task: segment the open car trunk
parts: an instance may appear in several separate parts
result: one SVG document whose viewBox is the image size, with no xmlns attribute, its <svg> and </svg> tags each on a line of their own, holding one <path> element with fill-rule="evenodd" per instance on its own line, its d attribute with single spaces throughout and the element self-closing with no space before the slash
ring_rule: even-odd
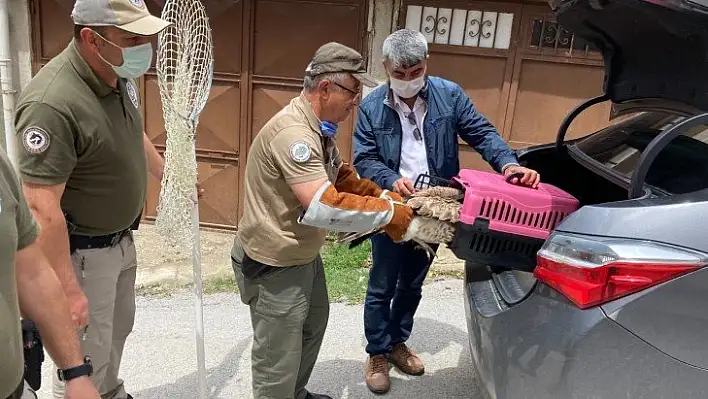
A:
<svg viewBox="0 0 708 399">
<path fill-rule="evenodd" d="M 708 11 L 707 0 L 548 0 L 558 23 L 593 45 L 603 55 L 605 76 L 603 87 L 605 98 L 615 104 L 644 101 L 673 102 L 708 112 Z M 519 157 L 522 164 L 539 172 L 542 180 L 564 190 L 578 199 L 581 207 L 628 199 L 628 190 L 594 172 L 571 157 L 565 147 L 559 150 L 553 145 L 531 149 Z M 521 301 L 536 284 L 531 272 L 535 267 L 534 247 L 540 249 L 537 241 L 529 248 L 521 244 L 525 253 L 521 256 L 515 256 L 513 251 L 504 251 L 510 262 L 501 255 L 495 265 L 471 258 L 465 263 L 468 282 L 476 280 L 493 280 L 504 300 L 510 304 Z"/>
<path fill-rule="evenodd" d="M 580 207 L 584 206 L 623 200 L 627 200 L 628 192 L 626 187 L 621 187 L 587 168 L 571 157 L 566 150 L 558 151 L 553 147 L 532 150 L 520 156 L 520 162 L 524 166 L 538 171 L 543 182 L 551 184 L 569 193 L 579 200 Z"/>
<path fill-rule="evenodd" d="M 605 65 L 604 91 L 612 102 L 619 103 L 630 100 L 658 98 L 688 104 L 702 110 L 708 110 L 708 29 L 708 15 L 705 0 L 548 0 L 556 18 L 557 22 L 592 44 L 602 53 Z"/>
</svg>

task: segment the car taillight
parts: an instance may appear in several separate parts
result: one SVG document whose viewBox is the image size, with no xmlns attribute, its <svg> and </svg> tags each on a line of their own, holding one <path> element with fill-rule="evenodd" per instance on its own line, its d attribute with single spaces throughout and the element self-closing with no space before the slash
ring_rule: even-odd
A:
<svg viewBox="0 0 708 399">
<path fill-rule="evenodd" d="M 534 274 L 537 279 L 558 291 L 582 309 L 598 305 L 648 288 L 701 268 L 708 263 L 706 255 L 701 253 L 660 243 L 630 239 L 602 238 L 562 233 L 555 233 L 544 245 L 537 255 L 537 265 Z"/>
</svg>

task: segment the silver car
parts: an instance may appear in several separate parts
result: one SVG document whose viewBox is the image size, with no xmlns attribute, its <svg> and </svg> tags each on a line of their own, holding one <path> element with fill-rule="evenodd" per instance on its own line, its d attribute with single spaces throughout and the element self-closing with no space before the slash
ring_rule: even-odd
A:
<svg viewBox="0 0 708 399">
<path fill-rule="evenodd" d="M 602 51 L 606 66 L 605 94 L 580 105 L 561 125 L 556 143 L 519 150 L 521 163 L 540 172 L 542 179 L 578 197 L 581 207 L 561 222 L 537 251 L 534 261 L 510 265 L 465 261 L 465 301 L 471 355 L 482 390 L 491 398 L 673 398 L 708 398 L 708 236 L 708 113 L 708 15 L 699 1 L 675 0 L 559 0 L 550 2 L 558 22 Z M 593 104 L 612 101 L 616 123 L 572 142 L 563 139 L 572 119 Z"/>
</svg>

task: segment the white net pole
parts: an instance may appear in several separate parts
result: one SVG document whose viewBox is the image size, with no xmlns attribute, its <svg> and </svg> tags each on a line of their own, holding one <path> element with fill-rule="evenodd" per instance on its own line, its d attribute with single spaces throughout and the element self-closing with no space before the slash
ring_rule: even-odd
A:
<svg viewBox="0 0 708 399">
<path fill-rule="evenodd" d="M 207 391 L 206 380 L 205 350 L 203 316 L 203 301 L 202 303 L 203 288 L 201 270 L 201 260 L 199 222 L 199 216 L 198 205 L 192 206 L 192 218 L 194 227 L 194 233 L 193 254 L 192 258 L 193 264 L 193 276 L 196 301 L 196 329 L 197 349 L 199 398 L 205 399 Z"/>
<path fill-rule="evenodd" d="M 161 18 L 173 24 L 160 33 L 157 54 L 157 71 L 165 125 L 167 135 L 165 157 L 165 167 L 157 211 L 156 226 L 160 234 L 166 237 L 170 245 L 179 248 L 191 248 L 192 254 L 194 288 L 196 311 L 196 333 L 199 399 L 207 396 L 204 338 L 200 235 L 196 185 L 197 181 L 197 168 L 195 140 L 198 117 L 207 101 L 213 72 L 213 56 L 211 32 L 204 7 L 199 0 L 167 0 L 163 8 Z"/>
</svg>

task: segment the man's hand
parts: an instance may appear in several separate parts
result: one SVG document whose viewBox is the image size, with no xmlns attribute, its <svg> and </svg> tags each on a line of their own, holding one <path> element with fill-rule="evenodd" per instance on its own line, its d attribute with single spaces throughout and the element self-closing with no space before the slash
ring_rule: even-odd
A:
<svg viewBox="0 0 708 399">
<path fill-rule="evenodd" d="M 414 182 L 407 178 L 403 177 L 393 183 L 393 191 L 404 197 L 409 196 L 416 191 L 414 187 Z"/>
<path fill-rule="evenodd" d="M 45 348 L 56 365 L 60 369 L 68 369 L 82 364 L 84 358 L 78 338 L 77 330 L 71 321 L 69 307 L 64 289 L 41 249 L 37 243 L 26 246 L 17 252 L 15 260 L 15 279 L 20 309 L 23 315 L 35 322 L 43 340 Z M 83 377 L 67 382 L 66 393 L 66 398 L 79 399 L 95 399 L 99 397 L 90 379 Z"/>
<path fill-rule="evenodd" d="M 86 327 L 88 324 L 88 300 L 81 288 L 77 286 L 76 287 L 66 290 L 67 301 L 69 302 L 69 307 L 71 314 L 72 320 L 76 328 L 79 329 Z"/>
<path fill-rule="evenodd" d="M 199 183 L 197 182 L 195 185 L 197 195 L 196 199 L 195 197 L 191 197 L 191 199 L 193 203 L 195 206 L 198 205 L 199 201 L 199 199 L 201 199 L 205 190 L 202 188 L 201 187 Z"/>
<path fill-rule="evenodd" d="M 524 175 L 520 178 L 516 177 L 512 178 L 510 182 L 513 184 L 524 185 L 536 189 L 540 182 L 540 177 L 539 173 L 534 170 L 530 169 L 520 166 L 509 166 L 504 171 L 504 177 L 507 178 L 512 175 L 519 173 Z"/>
<path fill-rule="evenodd" d="M 145 132 L 144 133 L 144 138 L 143 142 L 148 162 L 148 169 L 151 175 L 156 179 L 161 182 L 163 178 L 164 170 L 164 160 L 155 147 Z M 205 191 L 200 185 L 199 183 L 196 183 L 197 199 L 193 199 L 194 203 L 197 203 L 198 199 L 202 198 Z"/>
<path fill-rule="evenodd" d="M 92 382 L 89 377 L 83 376 L 71 380 L 66 383 L 65 394 L 65 399 L 99 399 L 100 396 L 96 388 Z"/>
</svg>

